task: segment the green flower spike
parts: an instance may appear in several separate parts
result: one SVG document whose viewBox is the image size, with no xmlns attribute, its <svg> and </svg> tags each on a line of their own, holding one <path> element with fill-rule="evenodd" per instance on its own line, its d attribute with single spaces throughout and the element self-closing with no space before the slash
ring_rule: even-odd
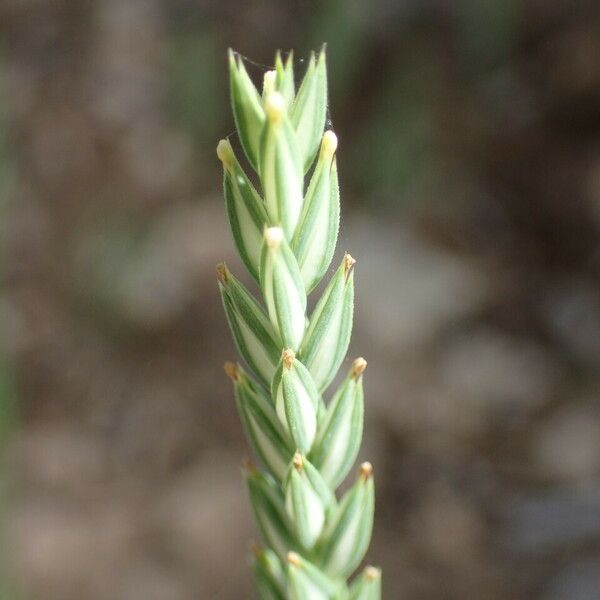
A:
<svg viewBox="0 0 600 600">
<path fill-rule="evenodd" d="M 276 54 L 273 68 L 265 72 L 260 93 L 250 78 L 239 55 L 229 52 L 231 100 L 238 137 L 248 163 L 258 176 L 248 176 L 228 140 L 221 140 L 216 150 L 223 167 L 225 206 L 234 244 L 247 270 L 258 285 L 259 299 L 222 263 L 217 268 L 218 284 L 231 333 L 249 372 L 236 363 L 227 362 L 224 369 L 232 381 L 237 408 L 250 448 L 262 466 L 246 463 L 245 478 L 252 510 L 264 547 L 255 546 L 252 564 L 256 586 L 261 600 L 381 600 L 381 571 L 371 566 L 348 582 L 367 553 L 373 526 L 375 497 L 371 463 L 362 463 L 356 482 L 340 497 L 335 494 L 356 461 L 362 438 L 364 415 L 363 375 L 367 361 L 358 357 L 335 391 L 325 397 L 346 357 L 353 324 L 355 259 L 345 253 L 307 315 L 307 296 L 324 281 L 335 252 L 340 218 L 340 202 L 337 162 L 338 138 L 332 130 L 324 131 L 328 98 L 325 50 L 311 55 L 298 89 L 295 85 L 293 55 Z"/>
</svg>

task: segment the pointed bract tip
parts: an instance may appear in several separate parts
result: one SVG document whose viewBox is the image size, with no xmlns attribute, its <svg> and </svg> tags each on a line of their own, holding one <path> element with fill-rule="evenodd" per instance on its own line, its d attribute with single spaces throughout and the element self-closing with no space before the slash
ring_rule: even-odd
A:
<svg viewBox="0 0 600 600">
<path fill-rule="evenodd" d="M 289 563 L 297 567 L 301 565 L 301 559 L 299 555 L 295 552 L 288 552 L 287 557 L 288 564 Z"/>
<path fill-rule="evenodd" d="M 356 262 L 356 261 L 350 254 L 346 253 L 343 258 L 344 270 L 345 279 L 347 280 L 349 277 L 353 269 Z"/>
<path fill-rule="evenodd" d="M 234 156 L 232 147 L 228 139 L 223 139 L 219 141 L 217 147 L 216 152 L 219 159 L 223 164 L 224 168 L 229 169 L 233 166 Z"/>
<path fill-rule="evenodd" d="M 282 120 L 285 108 L 285 101 L 283 97 L 279 92 L 273 91 L 265 98 L 265 111 L 270 122 L 273 123 L 277 123 Z"/>
<path fill-rule="evenodd" d="M 283 364 L 287 369 L 291 368 L 295 359 L 295 354 L 293 350 L 289 349 L 284 349 L 282 353 L 282 360 Z"/>
<path fill-rule="evenodd" d="M 264 236 L 266 243 L 269 248 L 278 248 L 284 238 L 283 229 L 279 227 L 267 227 L 264 232 Z"/>
<path fill-rule="evenodd" d="M 359 475 L 366 480 L 370 478 L 373 472 L 373 467 L 371 463 L 369 462 L 364 462 L 360 465 L 359 470 Z"/>
<path fill-rule="evenodd" d="M 258 470 L 255 464 L 248 458 L 244 458 L 242 462 L 243 469 L 249 474 L 253 474 L 258 472 Z"/>
<path fill-rule="evenodd" d="M 358 357 L 353 361 L 350 375 L 354 380 L 358 379 L 362 375 L 366 368 L 368 363 L 363 357 Z"/>
<path fill-rule="evenodd" d="M 296 470 L 301 470 L 303 467 L 303 458 L 300 452 L 296 452 L 294 455 L 292 462 Z"/>
<path fill-rule="evenodd" d="M 263 82 L 263 95 L 267 96 L 275 92 L 276 76 L 277 74 L 275 70 L 269 70 L 264 73 Z"/>
<path fill-rule="evenodd" d="M 321 159 L 325 161 L 331 161 L 332 158 L 337 149 L 338 143 L 338 139 L 335 133 L 331 130 L 327 130 L 324 134 L 322 139 L 321 148 Z"/>
<path fill-rule="evenodd" d="M 229 281 L 229 277 L 230 273 L 225 263 L 218 263 L 216 267 L 216 271 L 218 280 L 221 284 L 226 285 Z"/>
<path fill-rule="evenodd" d="M 224 370 L 226 374 L 232 381 L 237 382 L 239 379 L 239 370 L 237 364 L 231 361 L 226 361 L 224 364 Z"/>
<path fill-rule="evenodd" d="M 378 568 L 370 565 L 366 567 L 365 566 L 364 573 L 365 577 L 370 581 L 372 581 L 378 579 L 381 575 L 381 570 Z"/>
</svg>

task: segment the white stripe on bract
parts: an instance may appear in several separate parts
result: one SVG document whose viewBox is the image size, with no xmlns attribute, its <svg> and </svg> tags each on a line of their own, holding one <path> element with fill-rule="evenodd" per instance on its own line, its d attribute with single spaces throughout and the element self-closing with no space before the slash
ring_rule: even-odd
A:
<svg viewBox="0 0 600 600">
<path fill-rule="evenodd" d="M 275 370 L 275 366 L 272 362 L 264 347 L 257 338 L 249 327 L 243 320 L 238 318 L 237 321 L 241 336 L 248 353 L 250 354 L 259 373 L 265 381 L 270 382 Z"/>
<path fill-rule="evenodd" d="M 256 443 L 263 453 L 268 464 L 267 466 L 271 469 L 278 479 L 283 479 L 287 470 L 287 464 L 281 456 L 270 439 L 263 432 L 260 427 L 250 415 L 250 421 L 254 437 Z"/>
<path fill-rule="evenodd" d="M 241 198 L 235 193 L 236 210 L 238 219 L 239 229 L 244 248 L 258 271 L 258 260 L 263 239 L 262 232 L 255 225 L 250 212 Z"/>
<path fill-rule="evenodd" d="M 321 386 L 322 382 L 326 381 L 330 372 L 333 361 L 337 348 L 341 326 L 341 314 L 344 308 L 343 296 L 342 294 L 340 301 L 336 303 L 335 311 L 331 316 L 331 322 L 335 323 L 336 327 L 329 330 L 326 335 L 321 340 L 317 350 L 311 359 L 309 370 L 318 388 Z"/>
<path fill-rule="evenodd" d="M 287 295 L 289 303 L 289 310 L 292 321 L 290 325 L 290 332 L 293 338 L 293 349 L 296 350 L 301 344 L 304 333 L 306 321 L 304 304 L 299 296 L 294 280 L 289 272 L 286 270 L 284 275 L 285 288 L 290 291 Z"/>
<path fill-rule="evenodd" d="M 320 468 L 321 474 L 326 481 L 331 482 L 336 480 L 339 468 L 344 462 L 344 458 L 347 453 L 351 431 L 351 426 L 354 409 L 354 404 L 344 417 L 341 425 L 337 431 L 332 445 L 329 449 Z"/>
</svg>

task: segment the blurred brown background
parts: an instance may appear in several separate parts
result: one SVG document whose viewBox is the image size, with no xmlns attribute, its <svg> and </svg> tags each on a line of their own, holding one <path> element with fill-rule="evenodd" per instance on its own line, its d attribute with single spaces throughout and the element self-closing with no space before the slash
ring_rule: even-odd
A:
<svg viewBox="0 0 600 600">
<path fill-rule="evenodd" d="M 366 435 L 361 458 L 374 462 L 378 488 L 377 520 L 369 561 L 383 567 L 386 600 L 599 600 L 600 592 L 600 8 L 595 0 L 336 0 L 321 2 L 305 0 L 4 0 L 0 5 L 0 182 L 3 276 L 1 292 L 5 349 L 0 362 L 0 434 L 3 438 L 2 521 L 4 525 L 2 599 L 87 600 L 252 599 L 246 541 L 255 535 L 238 466 L 246 450 L 222 362 L 235 356 L 216 289 L 213 264 L 223 259 L 241 273 L 225 221 L 215 143 L 233 130 L 227 87 L 226 48 L 231 46 L 260 64 L 248 66 L 258 82 L 277 48 L 294 48 L 298 59 L 327 41 L 333 124 L 338 135 L 343 219 L 339 252 L 350 251 L 358 258 L 356 323 L 349 358 L 364 354 L 370 364 L 366 377 Z"/>
</svg>

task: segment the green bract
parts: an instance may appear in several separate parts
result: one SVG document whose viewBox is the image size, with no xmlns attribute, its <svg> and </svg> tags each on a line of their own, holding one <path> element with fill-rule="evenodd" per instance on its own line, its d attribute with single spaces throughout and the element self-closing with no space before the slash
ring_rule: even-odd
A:
<svg viewBox="0 0 600 600">
<path fill-rule="evenodd" d="M 250 464 L 246 479 L 251 503 L 256 521 L 265 542 L 283 560 L 290 548 L 299 548 L 293 533 L 293 526 L 285 507 L 285 501 L 281 487 L 277 480 L 266 474 L 258 471 Z"/>
<path fill-rule="evenodd" d="M 355 262 L 351 256 L 346 253 L 340 267 L 335 274 L 324 292 L 311 316 L 309 325 L 303 339 L 300 355 L 311 374 L 319 391 L 325 389 L 335 376 L 345 356 L 349 344 L 352 326 L 354 291 L 353 269 Z"/>
<path fill-rule="evenodd" d="M 339 580 L 330 578 L 321 571 L 318 567 L 294 552 L 290 552 L 287 557 L 288 561 L 288 587 L 290 600 L 337 600 L 346 596 L 343 582 Z"/>
<path fill-rule="evenodd" d="M 275 69 L 276 75 L 276 88 L 284 97 L 287 107 L 289 108 L 294 100 L 295 94 L 295 90 L 293 64 L 293 52 L 290 52 L 284 64 L 281 57 L 281 53 L 277 52 Z"/>
<path fill-rule="evenodd" d="M 246 478 L 252 509 L 266 548 L 256 547 L 253 568 L 258 592 L 263 600 L 379 600 L 381 596 L 381 571 L 369 566 L 348 585 L 347 579 L 363 560 L 371 537 L 374 508 L 374 487 L 371 464 L 363 462 L 356 482 L 339 501 L 334 492 L 348 474 L 357 457 L 362 437 L 364 404 L 362 381 L 367 362 L 359 357 L 328 402 L 322 397 L 344 360 L 351 337 L 354 295 L 354 259 L 346 253 L 307 318 L 307 296 L 324 278 L 335 251 L 339 222 L 339 191 L 336 159 L 337 137 L 331 130 L 324 131 L 327 106 L 326 60 L 324 50 L 311 57 L 298 91 L 295 87 L 292 53 L 284 59 L 277 52 L 274 68 L 265 73 L 260 94 L 249 77 L 241 57 L 231 51 L 229 57 L 232 105 L 239 141 L 250 166 L 257 174 L 259 187 L 251 182 L 228 140 L 221 140 L 216 151 L 223 164 L 226 211 L 236 248 L 249 273 L 259 285 L 262 303 L 222 264 L 217 269 L 224 309 L 237 347 L 252 376 L 235 363 L 226 363 L 225 370 L 232 380 L 239 415 L 250 446 L 264 470 L 248 463 Z"/>
<path fill-rule="evenodd" d="M 360 358 L 355 360 L 351 372 L 335 394 L 328 407 L 327 412 L 321 420 L 317 437 L 311 455 L 312 462 L 320 471 L 322 476 L 332 488 L 336 488 L 345 478 L 357 456 L 362 436 L 363 420 L 363 402 L 362 373 L 366 366 L 366 361 Z"/>
<path fill-rule="evenodd" d="M 349 600 L 378 600 L 381 596 L 381 570 L 371 566 L 367 566 L 359 577 L 353 583 L 350 589 L 350 593 Z"/>
<path fill-rule="evenodd" d="M 370 540 L 373 522 L 374 504 L 374 488 L 371 463 L 363 463 L 359 477 L 354 485 L 342 499 L 335 512 L 329 520 L 320 540 L 318 550 L 319 562 L 323 567 L 324 571 L 331 575 L 346 577 L 350 575 L 362 560 L 367 549 Z"/>
<path fill-rule="evenodd" d="M 317 61 L 313 53 L 311 55 L 308 68 L 291 109 L 291 120 L 297 135 L 297 144 L 299 152 L 303 160 L 304 172 L 308 171 L 315 157 L 323 131 L 325 123 L 327 106 L 327 80 L 325 51 L 322 50 Z"/>
</svg>

